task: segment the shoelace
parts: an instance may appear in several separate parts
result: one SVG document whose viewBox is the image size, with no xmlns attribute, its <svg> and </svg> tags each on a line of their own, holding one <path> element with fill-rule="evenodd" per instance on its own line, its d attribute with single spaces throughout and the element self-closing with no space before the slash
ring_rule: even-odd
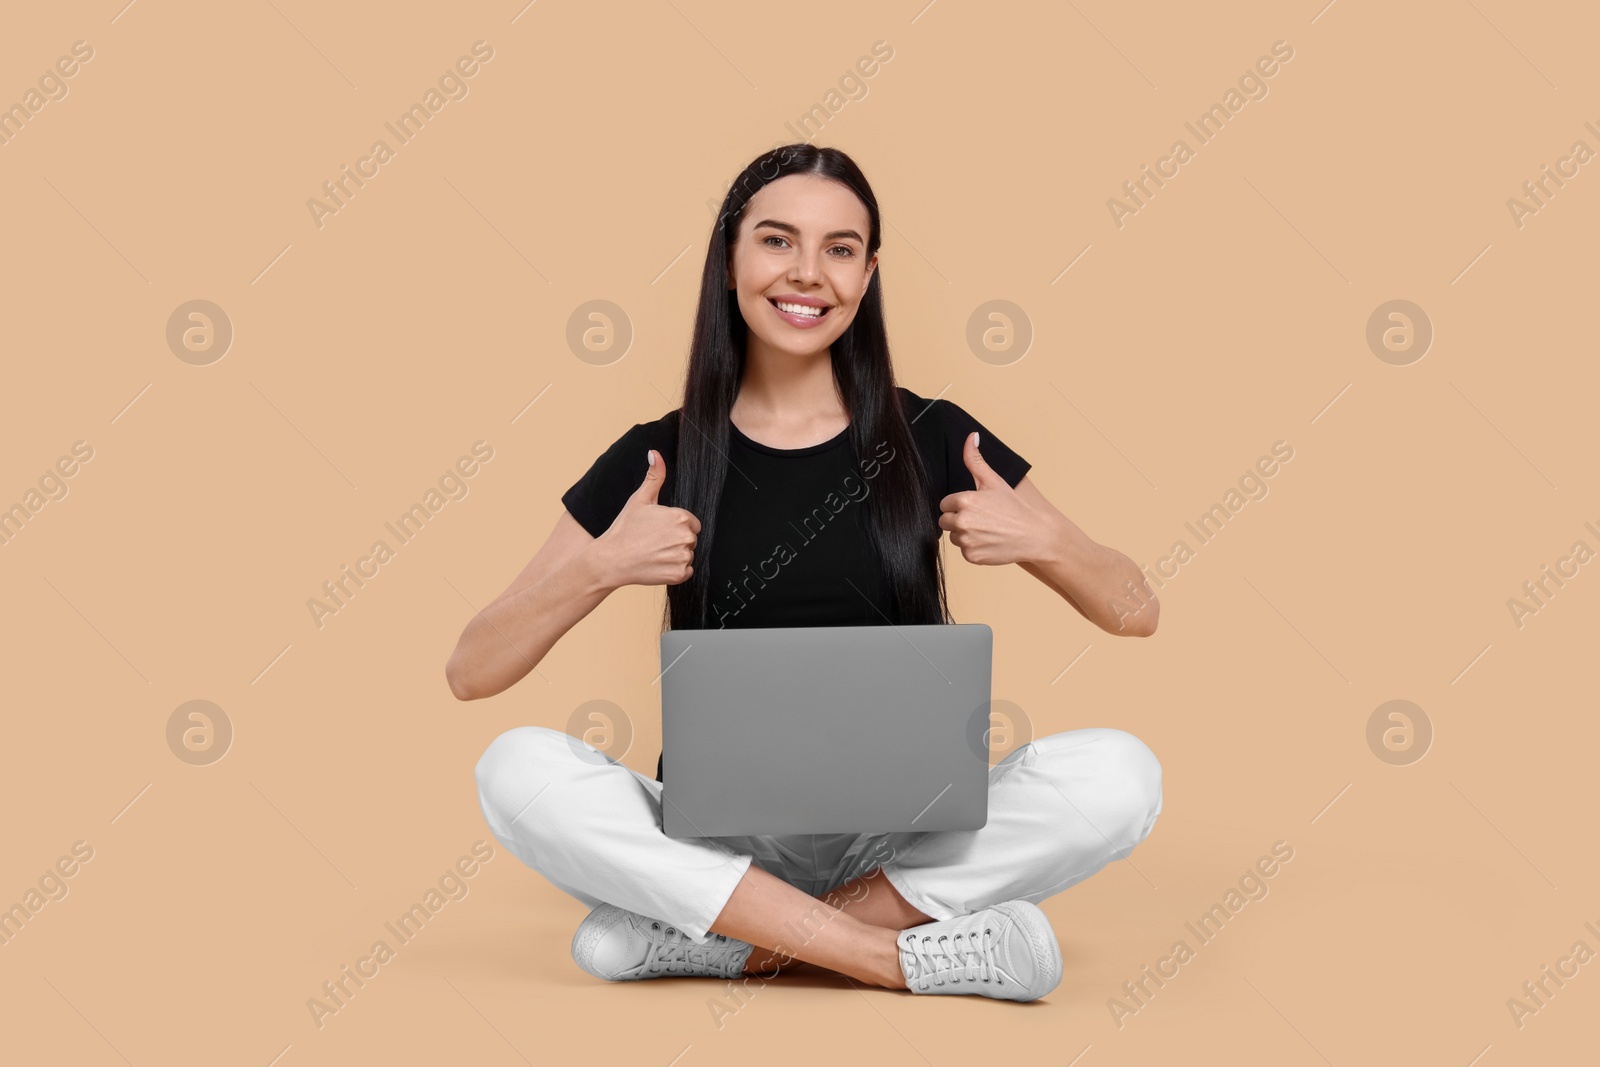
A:
<svg viewBox="0 0 1600 1067">
<path fill-rule="evenodd" d="M 980 931 L 959 931 L 952 935 L 941 934 L 936 938 L 911 934 L 911 946 L 906 955 L 911 964 L 909 978 L 926 988 L 928 984 L 941 986 L 962 981 L 983 982 L 997 981 L 1003 984 L 1003 979 L 994 959 L 995 951 L 999 941 L 990 926 Z M 930 942 L 952 941 L 951 947 L 928 947 Z M 938 965 L 942 962 L 949 965 L 943 968 Z"/>
<path fill-rule="evenodd" d="M 732 947 L 726 935 L 716 934 L 705 944 L 696 944 L 681 930 L 652 920 L 648 934 L 652 942 L 652 951 L 646 965 L 646 972 L 651 974 L 687 972 L 695 965 L 720 973 L 726 967 L 728 950 Z"/>
</svg>

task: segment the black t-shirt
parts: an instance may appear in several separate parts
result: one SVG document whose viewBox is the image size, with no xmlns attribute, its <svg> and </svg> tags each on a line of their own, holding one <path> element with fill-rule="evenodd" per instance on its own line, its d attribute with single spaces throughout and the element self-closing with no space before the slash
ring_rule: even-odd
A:
<svg viewBox="0 0 1600 1067">
<path fill-rule="evenodd" d="M 876 564 L 863 508 L 870 506 L 874 478 L 896 458 L 887 442 L 870 456 L 856 457 L 847 428 L 829 441 L 797 449 L 772 448 L 748 438 L 729 421 L 729 469 L 719 505 L 710 561 L 711 624 L 720 628 L 885 624 L 889 595 L 881 572 Z M 653 422 L 636 424 L 615 441 L 561 497 L 566 509 L 594 538 L 604 534 L 646 475 L 648 449 L 653 448 L 667 461 L 667 474 L 657 501 L 672 505 L 679 415 L 676 409 Z M 930 511 L 947 495 L 976 488 L 962 457 L 966 436 L 977 429 L 982 458 L 1014 488 L 1032 465 L 958 405 L 942 398 L 931 402 L 901 387 L 898 392 L 929 479 Z M 662 780 L 662 764 L 658 757 L 657 780 Z"/>
</svg>

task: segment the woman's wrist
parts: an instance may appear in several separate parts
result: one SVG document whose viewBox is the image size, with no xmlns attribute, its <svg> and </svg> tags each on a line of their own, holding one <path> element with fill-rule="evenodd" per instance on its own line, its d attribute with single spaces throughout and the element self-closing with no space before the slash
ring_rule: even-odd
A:
<svg viewBox="0 0 1600 1067">
<path fill-rule="evenodd" d="M 583 577 L 585 592 L 605 596 L 626 584 L 619 575 L 612 556 L 611 547 L 602 536 L 585 545 L 573 562 Z"/>
</svg>

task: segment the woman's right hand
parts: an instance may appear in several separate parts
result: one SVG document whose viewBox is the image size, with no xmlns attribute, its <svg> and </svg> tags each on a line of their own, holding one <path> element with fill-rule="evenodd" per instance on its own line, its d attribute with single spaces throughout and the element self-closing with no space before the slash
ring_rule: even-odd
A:
<svg viewBox="0 0 1600 1067">
<path fill-rule="evenodd" d="M 648 454 L 654 458 L 641 485 L 632 493 L 611 525 L 596 542 L 608 560 L 615 585 L 674 585 L 686 581 L 693 573 L 692 561 L 701 522 L 686 509 L 658 505 L 657 498 L 665 477 L 665 462 L 658 451 L 651 449 Z"/>
</svg>

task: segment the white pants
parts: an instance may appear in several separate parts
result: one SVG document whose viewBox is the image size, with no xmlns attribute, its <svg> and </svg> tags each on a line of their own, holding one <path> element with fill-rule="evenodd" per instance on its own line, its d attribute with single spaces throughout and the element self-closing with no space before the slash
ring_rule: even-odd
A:
<svg viewBox="0 0 1600 1067">
<path fill-rule="evenodd" d="M 1122 858 L 1149 834 L 1162 808 L 1161 766 L 1149 747 L 1128 732 L 1110 728 L 1087 728 L 1055 733 L 1020 747 L 989 771 L 988 823 L 978 830 L 771 836 L 764 835 L 677 839 L 662 833 L 661 785 L 560 731 L 524 725 L 497 736 L 475 766 L 480 803 L 489 828 L 508 851 L 590 909 L 604 902 L 671 924 L 701 944 L 751 862 L 814 897 L 878 868 L 908 903 L 939 921 L 1015 898 L 1037 903 L 1090 876 L 1111 860 Z"/>
</svg>

